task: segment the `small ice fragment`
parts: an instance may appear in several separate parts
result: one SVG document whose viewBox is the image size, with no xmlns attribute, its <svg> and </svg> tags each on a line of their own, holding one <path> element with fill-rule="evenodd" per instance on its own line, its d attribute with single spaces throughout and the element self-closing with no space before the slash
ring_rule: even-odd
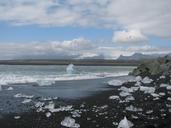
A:
<svg viewBox="0 0 171 128">
<path fill-rule="evenodd" d="M 31 95 L 27 95 L 19 93 L 13 96 L 16 98 L 33 98 L 35 96 Z"/>
<path fill-rule="evenodd" d="M 167 100 L 170 101 L 171 101 L 171 97 L 168 97 Z"/>
<path fill-rule="evenodd" d="M 159 97 L 160 95 L 155 93 L 151 93 L 152 96 L 155 97 Z"/>
<path fill-rule="evenodd" d="M 159 95 L 161 96 L 165 96 L 166 94 L 162 92 L 160 92 Z"/>
<path fill-rule="evenodd" d="M 126 119 L 128 118 L 124 117 L 124 119 L 120 121 L 119 126 L 118 124 L 118 128 L 129 128 L 133 127 L 133 123 Z"/>
<path fill-rule="evenodd" d="M 171 85 L 169 85 L 165 88 L 167 88 L 167 90 L 171 90 Z"/>
<path fill-rule="evenodd" d="M 25 100 L 21 102 L 24 104 L 28 103 L 32 101 L 31 99 L 25 99 Z"/>
<path fill-rule="evenodd" d="M 18 116 L 14 116 L 14 119 L 20 119 L 22 117 Z"/>
<path fill-rule="evenodd" d="M 119 98 L 119 96 L 113 95 L 114 96 L 110 96 L 109 99 L 114 100 L 118 100 Z"/>
<path fill-rule="evenodd" d="M 48 113 L 47 111 L 46 116 L 48 119 L 51 115 L 51 113 L 49 112 Z"/>
<path fill-rule="evenodd" d="M 125 108 L 127 109 L 125 110 L 135 112 L 139 111 L 143 111 L 142 108 L 137 108 L 131 105 Z"/>
<path fill-rule="evenodd" d="M 167 87 L 169 85 L 167 84 L 162 84 L 164 83 L 160 84 L 160 87 Z"/>
<path fill-rule="evenodd" d="M 69 128 L 79 128 L 81 126 L 77 123 L 75 123 L 75 119 L 74 119 L 70 117 L 65 117 L 63 121 L 62 120 L 61 125 Z"/>
<path fill-rule="evenodd" d="M 154 81 L 148 77 L 145 77 L 142 81 L 142 83 L 147 84 L 149 84 Z"/>
<path fill-rule="evenodd" d="M 135 78 L 137 82 L 138 82 L 142 81 L 142 77 L 140 76 L 138 76 Z"/>
<path fill-rule="evenodd" d="M 125 81 L 117 79 L 113 80 L 112 80 L 108 82 L 108 85 L 117 86 L 121 86 L 124 82 L 125 84 Z"/>
<path fill-rule="evenodd" d="M 129 97 L 128 95 L 125 99 L 126 102 L 132 101 L 136 99 L 134 97 L 130 95 Z"/>
<path fill-rule="evenodd" d="M 150 110 L 146 111 L 146 114 L 149 114 L 153 113 L 153 110 Z"/>
<path fill-rule="evenodd" d="M 140 86 L 140 91 L 143 91 L 145 93 L 154 93 L 155 92 L 155 88 L 154 87 L 150 87 Z"/>
<path fill-rule="evenodd" d="M 165 79 L 166 77 L 162 75 L 161 77 L 160 75 L 160 79 Z"/>
<path fill-rule="evenodd" d="M 131 95 L 131 93 L 122 91 L 122 93 L 121 91 L 119 95 L 122 97 L 125 97 Z"/>
<path fill-rule="evenodd" d="M 8 87 L 7 90 L 11 91 L 12 89 L 13 91 L 13 87 Z"/>
</svg>

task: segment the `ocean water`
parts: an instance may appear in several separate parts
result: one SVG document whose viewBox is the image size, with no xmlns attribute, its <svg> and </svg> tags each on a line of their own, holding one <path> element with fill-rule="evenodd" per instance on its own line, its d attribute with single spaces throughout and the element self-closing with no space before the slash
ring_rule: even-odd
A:
<svg viewBox="0 0 171 128">
<path fill-rule="evenodd" d="M 34 65 L 0 65 L 0 85 L 9 85 L 28 84 L 33 84 L 33 83 L 38 85 L 41 86 L 55 85 L 55 82 L 60 81 L 78 80 L 97 79 L 126 75 L 136 67 L 128 66 L 76 66 L 70 67 L 74 69 L 70 69 L 73 71 L 67 71 L 68 66 L 48 65 L 44 66 Z"/>
</svg>

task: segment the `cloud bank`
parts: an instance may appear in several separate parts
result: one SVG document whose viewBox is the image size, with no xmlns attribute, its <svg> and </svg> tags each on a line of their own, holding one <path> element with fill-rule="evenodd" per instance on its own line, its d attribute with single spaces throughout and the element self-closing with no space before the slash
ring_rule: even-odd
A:
<svg viewBox="0 0 171 128">
<path fill-rule="evenodd" d="M 171 47 L 160 47 L 160 48 L 147 45 L 143 46 L 133 46 L 125 48 L 126 47 L 107 47 L 96 45 L 92 41 L 82 38 L 72 39 L 74 40 L 64 41 L 60 41 L 40 42 L 18 43 L 0 43 L 0 54 L 1 54 L 0 58 L 1 60 L 12 59 L 115 59 L 121 55 L 126 55 L 128 56 L 134 54 L 135 52 L 147 54 L 156 54 L 154 53 L 161 54 L 165 54 L 170 52 L 171 51 Z"/>
</svg>

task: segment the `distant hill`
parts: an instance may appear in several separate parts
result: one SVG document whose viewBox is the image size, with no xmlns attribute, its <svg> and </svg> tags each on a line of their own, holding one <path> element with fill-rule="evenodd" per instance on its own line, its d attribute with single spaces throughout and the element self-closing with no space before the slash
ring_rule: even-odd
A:
<svg viewBox="0 0 171 128">
<path fill-rule="evenodd" d="M 137 60 L 135 61 L 143 60 L 154 59 L 159 57 L 163 57 L 167 55 L 170 57 L 171 57 L 171 53 L 167 54 L 146 54 L 138 53 L 134 53 L 134 54 L 130 56 L 126 56 L 120 55 L 117 60 Z"/>
</svg>

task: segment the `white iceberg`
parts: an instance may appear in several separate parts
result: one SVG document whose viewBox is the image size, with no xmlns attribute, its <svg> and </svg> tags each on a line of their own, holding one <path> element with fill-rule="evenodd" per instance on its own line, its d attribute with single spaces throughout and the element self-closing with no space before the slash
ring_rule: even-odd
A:
<svg viewBox="0 0 171 128">
<path fill-rule="evenodd" d="M 8 87 L 7 90 L 9 91 L 14 90 L 13 87 Z"/>
<path fill-rule="evenodd" d="M 129 128 L 133 127 L 133 123 L 126 119 L 128 118 L 124 117 L 124 119 L 120 121 L 119 126 L 118 124 L 118 128 Z"/>
<path fill-rule="evenodd" d="M 66 69 L 67 74 L 73 74 L 74 70 L 74 65 L 73 64 L 69 64 Z"/>
<path fill-rule="evenodd" d="M 69 128 L 79 128 L 81 126 L 79 124 L 74 121 L 76 120 L 70 117 L 65 117 L 63 121 L 62 120 L 61 125 Z"/>
</svg>

